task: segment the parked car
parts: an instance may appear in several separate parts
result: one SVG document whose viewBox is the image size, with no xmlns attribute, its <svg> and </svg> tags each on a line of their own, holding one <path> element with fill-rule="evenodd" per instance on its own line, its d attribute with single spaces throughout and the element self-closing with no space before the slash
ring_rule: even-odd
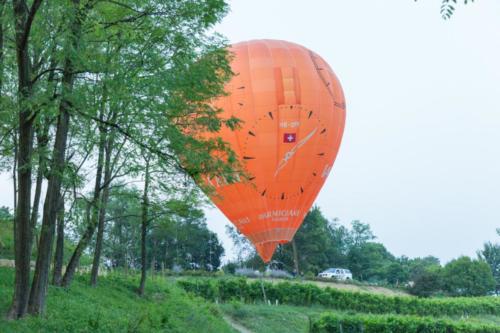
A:
<svg viewBox="0 0 500 333">
<path fill-rule="evenodd" d="M 334 278 L 341 281 L 350 280 L 352 280 L 352 274 L 350 270 L 341 268 L 330 268 L 318 274 L 318 277 L 325 278 Z"/>
</svg>

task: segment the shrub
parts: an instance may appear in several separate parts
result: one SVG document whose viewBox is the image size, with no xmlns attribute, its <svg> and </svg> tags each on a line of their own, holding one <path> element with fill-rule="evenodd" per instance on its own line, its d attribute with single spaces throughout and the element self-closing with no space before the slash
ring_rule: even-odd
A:
<svg viewBox="0 0 500 333">
<path fill-rule="evenodd" d="M 447 320 L 424 317 L 406 316 L 397 316 L 393 315 L 387 316 L 382 316 L 355 314 L 342 315 L 330 313 L 325 313 L 318 319 L 312 321 L 310 333 L 380 333 L 384 332 L 397 333 L 493 333 L 498 333 L 500 330 L 497 326 L 454 322 Z"/>
<path fill-rule="evenodd" d="M 367 293 L 345 291 L 329 288 L 321 288 L 311 284 L 301 283 L 280 282 L 275 284 L 262 281 L 256 281 L 250 282 L 243 278 L 229 278 L 225 279 L 183 279 L 178 281 L 179 285 L 187 291 L 211 300 L 227 301 L 237 299 L 246 302 L 259 302 L 264 300 L 262 290 L 263 285 L 267 297 L 272 303 L 276 300 L 283 304 L 298 305 L 306 306 L 315 304 L 334 309 L 378 314 L 387 313 L 427 316 L 440 316 L 447 315 L 454 316 L 487 314 L 500 315 L 500 299 L 491 297 L 463 298 L 435 298 L 429 299 L 404 296 L 389 296 Z"/>
</svg>

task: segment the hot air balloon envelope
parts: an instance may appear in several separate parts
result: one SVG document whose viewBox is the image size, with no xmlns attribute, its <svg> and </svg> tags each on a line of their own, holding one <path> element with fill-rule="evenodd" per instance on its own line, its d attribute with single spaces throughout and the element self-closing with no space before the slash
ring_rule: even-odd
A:
<svg viewBox="0 0 500 333">
<path fill-rule="evenodd" d="M 291 241 L 330 172 L 339 149 L 345 122 L 345 100 L 339 81 L 330 67 L 320 56 L 304 47 L 293 43 L 276 40 L 255 40 L 236 44 L 231 47 L 234 57 L 231 66 L 235 75 L 227 85 L 228 95 L 216 100 L 215 105 L 223 109 L 223 117 L 235 116 L 243 121 L 242 127 L 235 131 L 224 129 L 217 134 L 230 144 L 249 175 L 249 180 L 230 184 L 219 177 L 206 177 L 206 181 L 215 188 L 217 194 L 211 199 L 227 217 L 255 246 L 258 253 L 266 263 L 270 260 L 277 245 Z"/>
</svg>

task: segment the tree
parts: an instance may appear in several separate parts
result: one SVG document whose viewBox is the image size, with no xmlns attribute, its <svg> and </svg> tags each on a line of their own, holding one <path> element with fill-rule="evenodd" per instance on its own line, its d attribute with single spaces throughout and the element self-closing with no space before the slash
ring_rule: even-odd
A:
<svg viewBox="0 0 500 333">
<path fill-rule="evenodd" d="M 387 280 L 387 271 L 390 265 L 395 262 L 394 256 L 380 243 L 367 242 L 351 248 L 348 254 L 348 266 L 356 279 L 372 281 L 382 281 Z"/>
<path fill-rule="evenodd" d="M 30 8 L 25 0 L 13 0 L 13 17 L 15 24 L 15 39 L 17 70 L 18 96 L 18 138 L 16 146 L 16 153 L 18 187 L 15 217 L 14 237 L 15 241 L 15 261 L 16 265 L 15 276 L 15 287 L 12 304 L 8 317 L 12 319 L 22 318 L 26 313 L 29 299 L 30 264 L 32 241 L 32 226 L 30 222 L 32 174 L 33 127 L 34 119 L 33 114 L 35 110 L 32 102 L 33 92 L 30 44 L 32 25 L 43 0 L 34 0 Z"/>
<path fill-rule="evenodd" d="M 0 209 L 0 221 L 8 221 L 12 219 L 13 217 L 11 213 L 9 208 L 5 206 L 1 206 Z"/>
<path fill-rule="evenodd" d="M 420 275 L 430 269 L 441 267 L 440 261 L 438 258 L 431 256 L 420 258 L 414 258 L 409 260 L 409 279 L 414 282 Z"/>
<path fill-rule="evenodd" d="M 500 244 L 496 243 L 496 245 L 490 242 L 486 242 L 482 250 L 478 251 L 478 257 L 489 265 L 496 283 L 495 291 L 497 295 L 500 293 Z M 500 236 L 500 229 L 498 232 Z"/>
<path fill-rule="evenodd" d="M 487 263 L 481 260 L 472 260 L 469 257 L 463 256 L 454 260 L 453 260 L 446 264 L 443 270 L 443 288 L 452 296 L 481 296 L 486 295 L 490 292 L 495 289 L 495 280 L 490 268 Z"/>
<path fill-rule="evenodd" d="M 418 272 L 413 278 L 412 284 L 409 290 L 411 294 L 422 297 L 429 297 L 434 295 L 440 292 L 443 288 L 443 269 L 439 266 L 429 266 Z"/>
<path fill-rule="evenodd" d="M 409 259 L 406 257 L 396 258 L 398 259 L 388 265 L 386 269 L 386 276 L 387 282 L 393 285 L 398 286 L 402 283 L 404 283 L 408 281 L 410 275 L 409 270 L 409 263 L 408 265 Z"/>
<path fill-rule="evenodd" d="M 236 157 L 228 145 L 220 139 L 199 135 L 208 131 L 216 133 L 221 127 L 237 128 L 238 120 L 234 118 L 222 119 L 219 111 L 210 105 L 210 100 L 224 94 L 223 86 L 232 75 L 225 40 L 210 30 L 228 11 L 224 0 L 184 0 L 165 2 L 155 0 L 123 1 L 74 0 L 59 2 L 13 0 L 13 11 L 4 11 L 5 1 L 0 1 L 0 86 L 2 107 L 0 133 L 2 157 L 0 168 L 6 169 L 9 161 L 14 162 L 9 169 L 16 173 L 14 180 L 16 282 L 10 317 L 19 318 L 26 314 L 28 302 L 30 313 L 41 314 L 44 309 L 55 231 L 58 224 L 54 282 L 59 281 L 64 239 L 64 212 L 68 207 L 63 198 L 83 199 L 86 203 L 84 231 L 68 264 L 62 284 L 68 286 L 83 254 L 97 231 L 92 282 L 96 282 L 102 248 L 108 189 L 121 174 L 136 178 L 142 168 L 137 157 L 143 152 L 151 154 L 164 170 L 192 184 L 204 175 L 218 175 L 231 179 L 237 171 Z M 46 187 L 34 278 L 30 289 L 30 263 L 33 231 L 38 219 L 38 209 L 45 181 Z M 93 179 L 94 190 L 89 197 L 82 193 Z M 36 170 L 36 178 L 33 205 L 31 201 L 32 176 Z M 126 153 L 130 163 L 122 168 L 120 155 Z M 4 112 L 6 105 L 17 107 L 15 114 Z"/>
</svg>

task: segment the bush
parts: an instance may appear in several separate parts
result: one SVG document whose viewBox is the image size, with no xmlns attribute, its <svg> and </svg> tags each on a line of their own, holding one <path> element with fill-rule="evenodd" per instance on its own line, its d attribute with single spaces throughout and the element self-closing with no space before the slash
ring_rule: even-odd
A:
<svg viewBox="0 0 500 333">
<path fill-rule="evenodd" d="M 422 297 L 429 297 L 434 295 L 438 293 L 442 290 L 442 268 L 438 266 L 426 269 L 419 273 L 415 278 L 413 286 L 410 287 L 409 290 L 411 294 Z"/>
<path fill-rule="evenodd" d="M 489 314 L 494 315 L 500 315 L 500 299 L 491 297 L 465 298 L 436 298 L 430 299 L 400 296 L 389 296 L 367 293 L 345 291 L 329 288 L 321 288 L 311 284 L 301 283 L 280 282 L 275 284 L 262 281 L 256 281 L 250 282 L 243 278 L 230 278 L 226 279 L 183 279 L 178 281 L 179 285 L 187 291 L 211 300 L 229 301 L 235 299 L 246 302 L 258 302 L 263 301 L 262 285 L 265 290 L 267 298 L 272 302 L 276 300 L 283 304 L 307 306 L 315 304 L 334 309 L 378 314 L 387 313 L 427 316 L 441 316 L 446 315 L 453 316 Z"/>
<path fill-rule="evenodd" d="M 380 333 L 384 332 L 397 333 L 492 333 L 496 333 L 500 332 L 498 327 L 490 325 L 484 325 L 455 322 L 447 320 L 410 316 L 386 316 L 364 315 L 357 314 L 349 315 L 343 315 L 327 313 L 312 322 L 310 333 Z"/>
<path fill-rule="evenodd" d="M 486 262 L 478 260 L 471 260 L 469 257 L 463 256 L 448 263 L 443 270 L 443 280 L 444 288 L 451 296 L 483 296 L 494 290 L 496 284 L 490 267 Z"/>
</svg>

